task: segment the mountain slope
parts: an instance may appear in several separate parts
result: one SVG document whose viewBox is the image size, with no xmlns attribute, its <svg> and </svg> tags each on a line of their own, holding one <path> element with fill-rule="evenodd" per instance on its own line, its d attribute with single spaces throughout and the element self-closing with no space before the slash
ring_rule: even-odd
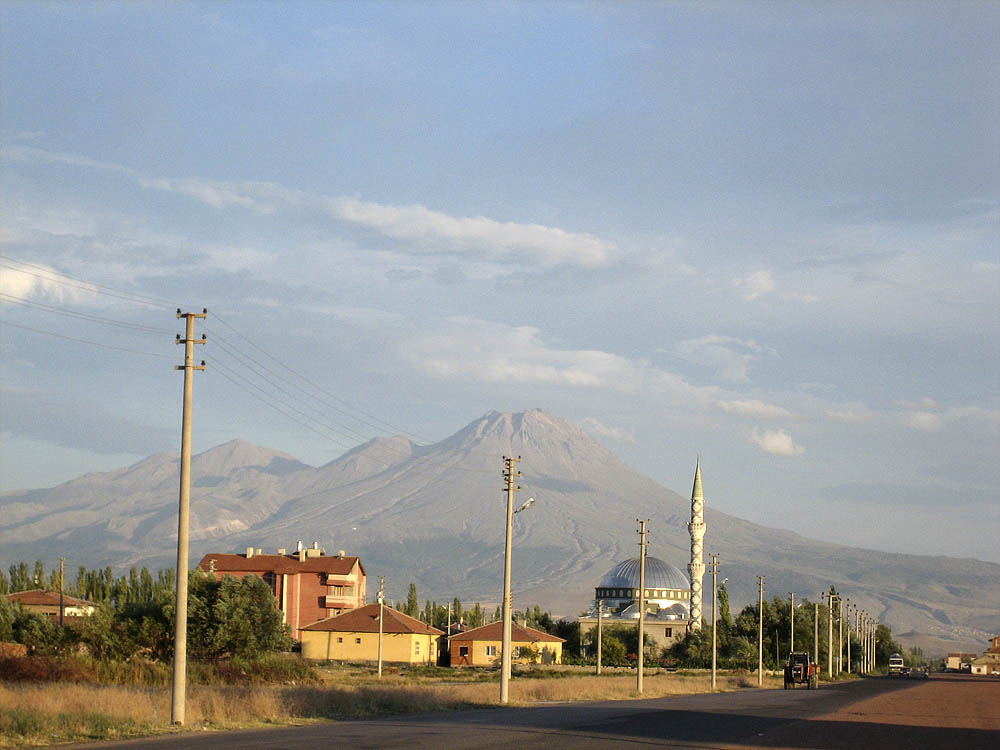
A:
<svg viewBox="0 0 1000 750">
<path fill-rule="evenodd" d="M 520 501 L 536 496 L 532 510 L 515 517 L 514 582 L 516 607 L 539 604 L 559 615 L 574 615 L 587 607 L 598 579 L 617 561 L 637 555 L 635 518 L 650 518 L 651 554 L 685 571 L 689 554 L 689 501 L 634 471 L 582 430 L 553 415 L 533 410 L 515 414 L 490 412 L 435 445 L 419 446 L 402 437 L 377 438 L 320 467 L 309 467 L 284 454 L 235 440 L 194 457 L 192 464 L 191 558 L 196 559 L 206 552 L 293 546 L 298 539 L 361 556 L 370 575 L 387 575 L 389 591 L 401 595 L 412 580 L 423 598 L 499 601 L 505 518 L 501 456 L 521 456 Z M 831 583 L 858 605 L 900 631 L 913 632 L 910 641 L 938 650 L 977 649 L 989 630 L 1000 630 L 1000 566 L 976 561 L 889 554 L 809 540 L 790 532 L 762 527 L 711 509 L 711 474 L 705 474 L 708 525 L 705 550 L 721 554 L 721 569 L 736 603 L 754 600 L 756 575 L 766 575 L 768 597 L 794 591 L 815 601 Z M 176 456 L 160 454 L 118 471 L 88 475 L 51 489 L 0 495 L 0 548 L 7 561 L 67 556 L 74 565 L 172 565 L 175 553 L 178 466 Z"/>
</svg>

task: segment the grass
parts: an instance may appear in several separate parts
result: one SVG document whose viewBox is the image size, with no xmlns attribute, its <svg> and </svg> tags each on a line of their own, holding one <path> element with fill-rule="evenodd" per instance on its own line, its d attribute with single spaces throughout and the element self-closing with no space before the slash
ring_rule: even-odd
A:
<svg viewBox="0 0 1000 750">
<path fill-rule="evenodd" d="M 224 730 L 431 711 L 443 711 L 495 706 L 498 702 L 498 674 L 494 671 L 425 668 L 386 670 L 381 681 L 370 666 L 330 665 L 313 670 L 309 680 L 281 679 L 279 684 L 253 683 L 260 675 L 247 665 L 235 664 L 221 674 L 230 680 L 234 673 L 243 677 L 243 684 L 203 685 L 189 683 L 186 705 L 186 728 Z M 42 746 L 72 741 L 117 739 L 179 731 L 170 725 L 170 684 L 134 685 L 16 680 L 0 683 L 0 747 Z M 591 670 L 538 668 L 517 672 L 510 684 L 511 703 L 520 703 L 636 699 L 635 672 L 594 676 Z M 711 691 L 708 672 L 647 674 L 642 698 L 651 698 Z M 756 676 L 746 673 L 719 673 L 718 689 L 724 691 L 756 688 Z M 781 677 L 765 676 L 765 688 L 781 687 Z M 276 666 L 271 674 L 286 678 L 293 667 Z"/>
</svg>

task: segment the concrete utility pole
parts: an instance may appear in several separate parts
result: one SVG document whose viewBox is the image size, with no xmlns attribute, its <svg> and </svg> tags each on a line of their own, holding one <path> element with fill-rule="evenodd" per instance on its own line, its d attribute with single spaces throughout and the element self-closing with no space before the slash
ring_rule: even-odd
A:
<svg viewBox="0 0 1000 750">
<path fill-rule="evenodd" d="M 819 602 L 814 602 L 814 649 L 813 662 L 819 665 L 820 661 L 819 648 L 819 623 L 818 619 L 819 607 Z"/>
<path fill-rule="evenodd" d="M 384 576 L 379 576 L 379 591 L 378 595 L 379 611 L 378 619 L 379 623 L 377 652 L 378 666 L 378 678 L 380 679 L 382 675 L 383 657 L 383 626 L 384 604 Z"/>
<path fill-rule="evenodd" d="M 789 651 L 794 652 L 794 624 L 795 602 L 795 593 L 790 591 L 790 640 Z"/>
<path fill-rule="evenodd" d="M 759 648 L 758 673 L 758 685 L 762 687 L 763 661 L 763 597 L 765 576 L 758 576 L 759 596 L 759 625 L 758 642 Z"/>
<path fill-rule="evenodd" d="M 719 554 L 712 553 L 711 558 L 713 589 L 712 618 L 712 670 L 711 687 L 713 691 L 716 689 L 717 675 L 717 595 L 718 589 L 717 585 L 718 565 Z"/>
<path fill-rule="evenodd" d="M 838 595 L 826 592 L 821 595 L 828 600 L 828 613 L 829 617 L 828 622 L 828 674 L 832 679 L 833 673 L 833 649 L 833 601 Z"/>
<path fill-rule="evenodd" d="M 837 669 L 838 674 L 843 671 L 843 657 L 844 653 L 843 642 L 844 629 L 843 624 L 843 615 L 844 599 L 838 596 L 838 646 Z"/>
<path fill-rule="evenodd" d="M 59 609 L 59 622 L 60 628 L 64 627 L 64 587 L 65 565 L 65 557 L 60 557 L 59 595 L 60 600 Z"/>
<path fill-rule="evenodd" d="M 505 705 L 509 700 L 509 683 L 511 671 L 511 571 L 512 549 L 512 532 L 514 509 L 514 493 L 521 489 L 515 482 L 521 475 L 515 465 L 520 459 L 520 455 L 516 458 L 503 456 L 504 467 L 503 474 L 507 499 L 506 516 L 506 536 L 504 566 L 503 617 L 501 653 L 501 679 L 500 702 Z"/>
<path fill-rule="evenodd" d="M 176 602 L 171 720 L 173 724 L 183 725 L 185 720 L 187 607 L 188 591 L 188 545 L 190 490 L 190 470 L 193 386 L 193 371 L 206 369 L 204 361 L 199 365 L 194 364 L 194 344 L 204 344 L 206 340 L 204 334 L 201 339 L 194 339 L 194 320 L 207 317 L 207 308 L 201 313 L 183 313 L 178 308 L 176 318 L 186 318 L 186 328 L 184 338 L 177 334 L 176 343 L 185 345 L 185 364 L 174 369 L 184 371 L 184 381 L 178 525 L 176 576 Z"/>
<path fill-rule="evenodd" d="M 848 610 L 847 623 L 846 627 L 847 633 L 847 668 L 846 670 L 849 674 L 852 670 L 851 639 L 851 617 L 852 613 L 851 610 L 854 605 L 848 604 Z"/>
<path fill-rule="evenodd" d="M 637 666 L 637 691 L 640 695 L 643 691 L 644 651 L 645 597 L 645 573 L 647 542 L 647 525 L 649 520 L 637 520 L 641 528 L 637 530 L 640 535 L 640 565 L 639 598 L 638 643 Z"/>
<path fill-rule="evenodd" d="M 597 649 L 596 672 L 597 676 L 601 674 L 602 664 L 602 638 L 603 612 L 604 600 L 598 600 L 598 607 L 597 611 L 598 615 L 597 632 Z"/>
</svg>

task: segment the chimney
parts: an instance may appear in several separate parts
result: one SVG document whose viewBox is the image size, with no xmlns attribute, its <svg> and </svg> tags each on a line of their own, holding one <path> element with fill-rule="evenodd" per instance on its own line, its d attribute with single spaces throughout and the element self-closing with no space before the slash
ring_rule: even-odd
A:
<svg viewBox="0 0 1000 750">
<path fill-rule="evenodd" d="M 246 550 L 246 557 L 247 559 L 251 559 L 253 557 L 254 553 L 254 548 L 252 547 L 247 547 Z"/>
<path fill-rule="evenodd" d="M 299 540 L 300 541 L 297 541 L 296 551 L 300 552 L 304 549 L 303 544 L 301 540 Z"/>
<path fill-rule="evenodd" d="M 257 548 L 256 553 L 258 555 L 262 555 L 262 548 Z"/>
<path fill-rule="evenodd" d="M 343 550 L 339 550 L 338 553 L 338 559 L 344 559 L 345 555 L 345 551 Z"/>
<path fill-rule="evenodd" d="M 313 549 L 315 550 L 319 550 L 318 541 L 314 541 L 313 544 Z"/>
<path fill-rule="evenodd" d="M 302 549 L 298 550 L 298 558 L 300 562 L 304 562 L 306 558 L 307 553 L 305 549 Z"/>
<path fill-rule="evenodd" d="M 281 556 L 285 556 L 286 554 L 286 549 L 284 548 L 280 548 L 277 550 L 277 554 Z"/>
</svg>

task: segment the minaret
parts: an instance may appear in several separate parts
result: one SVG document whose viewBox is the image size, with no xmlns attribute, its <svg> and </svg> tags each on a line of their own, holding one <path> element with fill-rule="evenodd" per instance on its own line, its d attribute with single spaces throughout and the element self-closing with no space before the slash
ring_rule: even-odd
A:
<svg viewBox="0 0 1000 750">
<path fill-rule="evenodd" d="M 706 527 L 704 520 L 704 502 L 700 470 L 700 456 L 696 466 L 691 502 L 691 521 L 689 525 L 691 540 L 691 560 L 688 568 L 691 582 L 690 601 L 690 623 L 693 630 L 701 627 L 702 613 L 702 581 L 705 570 L 703 559 L 703 541 Z"/>
</svg>

